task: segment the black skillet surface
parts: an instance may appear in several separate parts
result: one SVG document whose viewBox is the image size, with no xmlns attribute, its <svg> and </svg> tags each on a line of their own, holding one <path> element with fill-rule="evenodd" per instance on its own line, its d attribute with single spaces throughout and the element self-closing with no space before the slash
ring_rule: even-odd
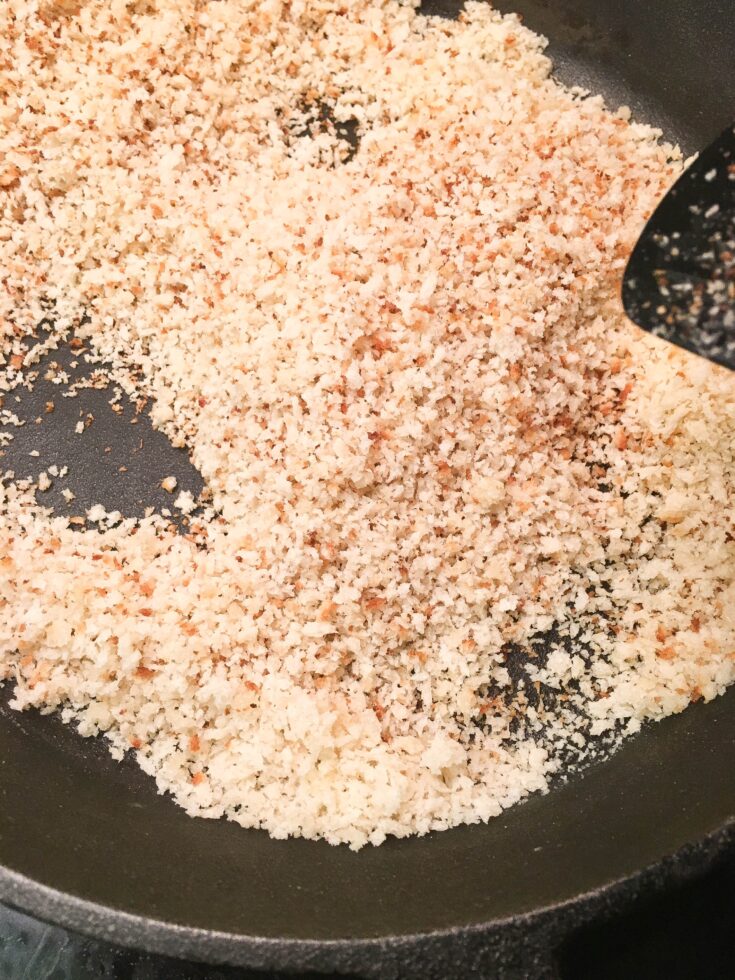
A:
<svg viewBox="0 0 735 980">
<path fill-rule="evenodd" d="M 266 969 L 318 970 L 373 977 L 545 976 L 553 971 L 546 951 L 577 925 L 651 887 L 702 869 L 735 840 L 735 689 L 709 705 L 699 704 L 632 739 L 607 763 L 592 767 L 545 797 L 535 797 L 485 826 L 469 827 L 353 852 L 303 840 L 278 841 L 228 823 L 189 819 L 129 760 L 117 766 L 98 741 L 81 739 L 53 718 L 0 710 L 0 898 L 39 917 L 117 942 L 181 956 Z M 729 0 L 513 0 L 498 7 L 523 11 L 530 27 L 549 34 L 560 75 L 632 105 L 638 116 L 664 125 L 690 151 L 708 142 L 735 114 L 735 9 Z M 99 502 L 131 514 L 167 500 L 157 488 L 164 475 L 175 474 L 183 488 L 198 489 L 198 477 L 184 457 L 153 434 L 144 416 L 130 427 L 131 408 L 117 416 L 108 405 L 110 391 L 90 390 L 44 417 L 45 395 L 28 395 L 29 426 L 19 431 L 42 453 L 31 461 L 14 445 L 3 462 L 35 473 L 53 463 L 70 463 L 69 484 L 77 495 L 69 510 Z M 80 410 L 96 418 L 75 443 L 63 413 L 77 417 Z M 429 3 L 430 13 L 457 10 L 456 3 Z"/>
<path fill-rule="evenodd" d="M 709 872 L 677 883 L 659 894 L 643 894 L 610 919 L 580 928 L 558 953 L 558 980 L 633 980 L 637 978 L 665 978 L 669 980 L 722 980 L 731 976 L 735 952 L 735 851 L 719 860 Z M 208 965 L 116 946 L 50 925 L 0 906 L 0 976 L 5 980 L 285 980 L 290 974 L 246 970 L 236 967 Z M 319 974 L 300 974 L 301 980 L 318 980 Z"/>
</svg>

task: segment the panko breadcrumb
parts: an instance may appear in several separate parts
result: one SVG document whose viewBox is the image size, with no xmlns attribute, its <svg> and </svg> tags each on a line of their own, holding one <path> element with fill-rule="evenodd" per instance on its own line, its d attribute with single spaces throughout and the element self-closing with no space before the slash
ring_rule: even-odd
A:
<svg viewBox="0 0 735 980">
<path fill-rule="evenodd" d="M 681 169 L 680 155 L 659 133 L 554 80 L 541 38 L 482 3 L 468 3 L 458 23 L 421 15 L 411 4 L 377 0 L 109 0 L 9 0 L 1 5 L 0 220 L 2 388 L 11 392 L 41 352 L 72 337 L 106 363 L 130 397 L 151 399 L 153 421 L 178 446 L 187 446 L 212 495 L 203 508 L 183 491 L 173 506 L 192 515 L 185 535 L 153 513 L 137 521 L 93 507 L 85 519 L 58 517 L 6 473 L 0 506 L 0 673 L 14 688 L 14 708 L 56 709 L 84 735 L 104 733 L 116 758 L 128 751 L 189 813 L 354 846 L 489 818 L 642 725 L 722 692 L 735 675 L 733 534 L 735 387 L 727 374 L 642 335 L 622 317 L 618 296 L 622 268 L 644 219 Z M 21 338 L 49 319 L 52 333 L 27 354 Z"/>
</svg>

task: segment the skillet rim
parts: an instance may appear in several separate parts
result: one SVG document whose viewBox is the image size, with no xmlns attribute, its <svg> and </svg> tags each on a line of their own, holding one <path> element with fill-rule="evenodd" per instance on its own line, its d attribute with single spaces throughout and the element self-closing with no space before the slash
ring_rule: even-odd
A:
<svg viewBox="0 0 735 980">
<path fill-rule="evenodd" d="M 383 976 L 386 952 L 424 954 L 435 945 L 452 948 L 487 941 L 511 930 L 524 929 L 524 941 L 532 949 L 543 948 L 551 956 L 550 939 L 557 945 L 574 928 L 581 926 L 601 913 L 609 915 L 641 893 L 657 893 L 669 885 L 705 873 L 724 853 L 735 849 L 735 814 L 702 839 L 687 843 L 642 868 L 557 903 L 550 903 L 531 911 L 478 923 L 420 932 L 354 939 L 347 937 L 332 939 L 276 938 L 192 927 L 134 914 L 60 891 L 0 865 L 0 900 L 12 908 L 55 926 L 69 929 L 93 939 L 181 960 L 190 958 L 206 964 L 273 970 L 361 971 L 362 975 Z"/>
</svg>

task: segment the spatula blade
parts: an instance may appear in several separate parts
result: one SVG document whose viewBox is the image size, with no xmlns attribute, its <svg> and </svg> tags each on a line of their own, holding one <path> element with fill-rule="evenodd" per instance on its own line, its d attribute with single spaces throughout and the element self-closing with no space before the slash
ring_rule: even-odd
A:
<svg viewBox="0 0 735 980">
<path fill-rule="evenodd" d="M 694 162 L 666 195 L 648 222 L 631 256 L 624 277 L 622 297 L 627 315 L 644 330 L 735 371 L 735 127 L 729 127 Z"/>
</svg>

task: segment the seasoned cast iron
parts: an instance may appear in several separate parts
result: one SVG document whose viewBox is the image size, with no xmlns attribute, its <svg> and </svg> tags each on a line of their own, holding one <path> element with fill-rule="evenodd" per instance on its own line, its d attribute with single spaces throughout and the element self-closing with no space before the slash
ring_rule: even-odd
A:
<svg viewBox="0 0 735 980">
<path fill-rule="evenodd" d="M 536 796 L 487 824 L 351 851 L 305 840 L 277 841 L 227 822 L 188 818 L 170 799 L 157 795 L 152 782 L 129 760 L 117 766 L 98 741 L 81 739 L 54 718 L 0 708 L 0 898 L 39 917 L 121 943 L 192 958 L 272 969 L 337 970 L 353 976 L 390 977 L 546 976 L 554 973 L 548 950 L 578 924 L 622 902 L 639 890 L 700 869 L 735 838 L 735 690 L 709 705 L 698 704 L 629 741 L 610 761 L 595 766 L 544 796 Z M 705 145 L 735 117 L 735 4 L 727 0 L 510 0 L 497 6 L 522 12 L 529 26 L 548 35 L 560 78 L 603 92 L 612 103 L 628 102 L 639 117 L 659 124 L 689 152 Z M 98 502 L 135 514 L 142 504 L 162 503 L 152 490 L 163 476 L 175 472 L 181 485 L 195 489 L 198 478 L 184 456 L 151 431 L 144 419 L 133 428 L 108 409 L 109 392 L 89 391 L 50 416 L 48 424 L 18 430 L 39 443 L 38 470 L 58 460 L 87 475 L 80 504 Z M 97 416 L 88 443 L 68 435 L 63 412 L 76 414 L 83 403 Z M 428 12 L 456 14 L 456 2 L 425 3 Z M 145 446 L 134 455 L 130 432 Z M 124 462 L 129 471 L 121 481 L 116 469 Z M 45 399 L 41 385 L 31 398 Z"/>
</svg>

